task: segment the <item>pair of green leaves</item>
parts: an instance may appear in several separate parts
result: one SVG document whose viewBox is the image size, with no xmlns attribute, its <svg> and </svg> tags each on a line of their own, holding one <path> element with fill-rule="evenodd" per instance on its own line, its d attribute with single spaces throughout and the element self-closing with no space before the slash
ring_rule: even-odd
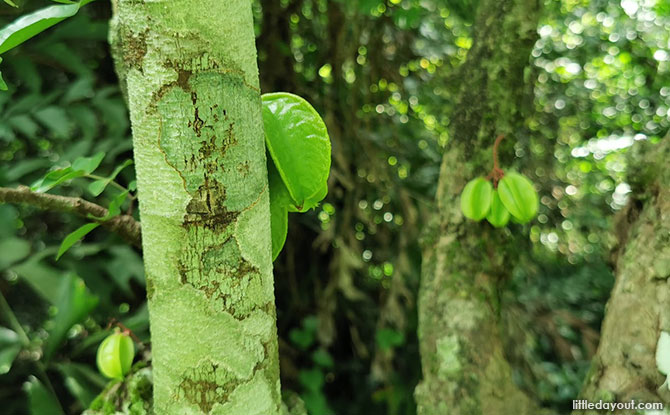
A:
<svg viewBox="0 0 670 415">
<path fill-rule="evenodd" d="M 62 4 L 50 6 L 21 17 L 0 30 L 0 54 L 6 52 L 54 25 L 66 19 L 75 15 L 81 7 L 95 0 L 69 1 L 71 0 L 53 0 Z M 7 86 L 3 80 L 0 71 L 0 90 L 7 90 Z M 5 0 L 9 4 L 16 7 L 16 5 Z"/>
<path fill-rule="evenodd" d="M 301 97 L 288 93 L 271 93 L 262 95 L 264 128 L 268 153 L 268 175 L 270 194 L 272 249 L 273 262 L 279 254 L 286 240 L 289 212 L 304 212 L 315 207 L 328 193 L 327 183 L 330 167 L 331 144 L 325 123 L 313 107 Z"/>
<path fill-rule="evenodd" d="M 539 205 L 538 195 L 529 179 L 519 173 L 511 172 L 504 175 L 498 184 L 498 188 L 494 190 L 490 181 L 481 177 L 474 179 L 467 183 L 461 195 L 461 210 L 466 217 L 472 220 L 479 221 L 485 218 L 496 228 L 505 226 L 510 219 L 519 223 L 526 223 L 533 219 L 537 213 Z"/>
</svg>

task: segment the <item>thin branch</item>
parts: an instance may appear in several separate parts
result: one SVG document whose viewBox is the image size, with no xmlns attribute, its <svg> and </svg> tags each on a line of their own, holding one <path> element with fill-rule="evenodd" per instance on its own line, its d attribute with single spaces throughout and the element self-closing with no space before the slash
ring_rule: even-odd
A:
<svg viewBox="0 0 670 415">
<path fill-rule="evenodd" d="M 23 186 L 16 188 L 12 188 L 0 187 L 0 204 L 5 203 L 9 203 L 24 204 L 36 207 L 44 210 L 48 210 L 72 213 L 98 223 L 112 232 L 116 233 L 129 243 L 141 249 L 141 234 L 140 223 L 132 217 L 128 215 L 122 215 L 114 217 L 106 221 L 92 219 L 89 215 L 97 217 L 105 217 L 109 211 L 106 208 L 80 198 L 59 196 L 50 194 L 33 192 L 27 187 Z"/>
</svg>

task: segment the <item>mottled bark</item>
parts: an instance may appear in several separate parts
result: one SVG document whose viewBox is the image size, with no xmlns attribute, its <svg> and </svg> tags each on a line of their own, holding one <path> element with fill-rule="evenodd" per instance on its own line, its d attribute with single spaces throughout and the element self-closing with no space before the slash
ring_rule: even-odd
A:
<svg viewBox="0 0 670 415">
<path fill-rule="evenodd" d="M 251 6 L 248 0 L 152 1 L 116 0 L 110 37 L 121 81 L 127 94 L 132 126 L 151 328 L 155 414 L 201 414 L 272 415 L 280 412 L 280 392 L 271 255 L 269 201 L 260 96 Z"/>
<path fill-rule="evenodd" d="M 628 177 L 632 187 L 631 200 L 627 207 L 618 217 L 616 229 L 619 237 L 619 245 L 616 257 L 616 281 L 606 308 L 606 313 L 601 332 L 601 340 L 581 395 L 583 399 L 628 402 L 634 399 L 643 402 L 662 402 L 670 406 L 670 392 L 667 387 L 659 388 L 666 378 L 656 368 L 655 354 L 657 342 L 662 330 L 670 333 L 670 231 L 670 138 L 665 138 L 660 144 L 636 143 L 633 148 Z"/>
<path fill-rule="evenodd" d="M 455 82 L 456 109 L 451 116 L 450 137 L 442 164 L 437 196 L 438 212 L 424 240 L 422 280 L 419 295 L 419 336 L 423 377 L 415 392 L 419 415 L 536 414 L 534 405 L 526 395 L 515 386 L 510 366 L 505 358 L 499 320 L 499 285 L 510 274 L 521 239 L 512 235 L 523 233 L 519 225 L 511 225 L 514 231 L 496 230 L 486 223 L 467 222 L 459 210 L 459 195 L 467 181 L 479 175 L 486 175 L 492 164 L 491 148 L 496 135 L 503 133 L 509 137 L 503 143 L 501 156 L 509 161 L 513 142 L 521 138 L 524 114 L 532 100 L 532 91 L 524 81 L 524 71 L 529 65 L 530 52 L 535 41 L 540 6 L 537 0 L 482 0 L 474 26 L 474 42 Z"/>
</svg>

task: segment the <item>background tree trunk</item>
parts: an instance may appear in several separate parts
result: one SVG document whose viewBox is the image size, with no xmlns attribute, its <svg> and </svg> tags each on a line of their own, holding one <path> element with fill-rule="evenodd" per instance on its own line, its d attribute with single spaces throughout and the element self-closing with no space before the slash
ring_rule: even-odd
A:
<svg viewBox="0 0 670 415">
<path fill-rule="evenodd" d="M 619 246 L 616 256 L 616 282 L 606 308 L 606 313 L 601 332 L 601 340 L 582 391 L 582 399 L 627 402 L 633 399 L 642 402 L 662 402 L 670 405 L 670 390 L 660 387 L 665 378 L 657 369 L 655 358 L 656 345 L 661 331 L 670 332 L 670 289 L 668 277 L 670 277 L 670 169 L 667 164 L 670 157 L 670 138 L 664 138 L 663 142 L 655 145 L 648 143 L 636 143 L 633 148 L 632 162 L 628 174 L 632 190 L 630 203 L 619 216 L 617 223 Z"/>
<path fill-rule="evenodd" d="M 126 87 L 132 124 L 142 226 L 143 248 L 151 323 L 154 387 L 154 411 L 158 414 L 277 414 L 281 408 L 271 253 L 269 203 L 260 96 L 251 6 L 247 0 L 159 1 L 116 0 L 110 38 L 122 83 Z"/>
<path fill-rule="evenodd" d="M 487 223 L 466 222 L 459 209 L 459 196 L 466 182 L 479 175 L 486 176 L 492 165 L 491 150 L 496 134 L 507 134 L 501 153 L 511 159 L 513 143 L 521 140 L 524 113 L 532 101 L 532 91 L 524 81 L 524 71 L 529 65 L 530 52 L 537 37 L 536 32 L 541 5 L 535 0 L 484 0 L 480 3 L 474 26 L 474 42 L 455 82 L 459 104 L 451 117 L 450 137 L 442 163 L 437 195 L 438 213 L 425 236 L 421 285 L 419 295 L 419 333 L 423 379 L 415 391 L 419 415 L 531 414 L 535 408 L 529 398 L 515 386 L 510 366 L 505 358 L 499 323 L 499 287 L 513 267 L 517 254 L 528 242 L 514 234 L 524 234 L 519 225 L 510 224 L 507 230 L 496 230 Z"/>
</svg>

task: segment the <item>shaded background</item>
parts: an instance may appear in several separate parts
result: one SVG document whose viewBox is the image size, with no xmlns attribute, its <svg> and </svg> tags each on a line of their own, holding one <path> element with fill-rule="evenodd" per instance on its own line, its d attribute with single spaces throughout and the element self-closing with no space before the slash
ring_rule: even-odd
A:
<svg viewBox="0 0 670 415">
<path fill-rule="evenodd" d="M 416 326 L 416 297 L 420 272 L 422 227 L 434 209 L 433 201 L 442 151 L 449 143 L 448 131 L 456 71 L 470 49 L 476 0 L 261 0 L 254 3 L 262 92 L 287 91 L 306 97 L 326 120 L 333 144 L 333 161 L 328 196 L 316 211 L 290 217 L 288 241 L 275 266 L 282 386 L 301 395 L 311 415 L 344 414 L 414 415 L 413 390 L 420 376 Z M 670 4 L 661 0 L 548 0 L 526 81 L 535 92 L 534 113 L 513 139 L 515 154 L 534 176 L 541 198 L 540 215 L 524 229 L 528 237 L 522 258 L 504 296 L 507 350 L 519 383 L 542 404 L 560 413 L 569 413 L 596 348 L 603 311 L 613 280 L 609 258 L 616 240 L 612 217 L 626 204 L 629 187 L 624 181 L 627 149 L 638 140 L 656 140 L 666 134 L 670 121 Z M 149 338 L 141 253 L 100 228 L 55 262 L 55 255 L 64 236 L 86 222 L 72 216 L 20 206 L 0 205 L 0 346 L 0 406 L 5 414 L 43 414 L 52 388 L 66 414 L 80 413 L 106 384 L 95 368 L 95 351 L 112 317 L 122 321 L 146 342 Z M 0 93 L 0 186 L 29 185 L 54 168 L 103 150 L 107 154 L 96 174 L 105 176 L 132 156 L 129 122 L 106 42 L 110 4 L 95 1 L 71 19 L 4 55 L 1 71 L 11 90 Z M 111 186 L 96 200 L 85 190 L 90 181 L 79 178 L 50 192 L 88 198 L 106 206 L 120 192 Z M 15 9 L 0 3 L 0 27 L 48 1 L 28 0 Z M 31 342 L 28 348 L 17 347 L 17 320 Z M 116 178 L 124 186 L 135 180 L 131 166 Z"/>
</svg>

